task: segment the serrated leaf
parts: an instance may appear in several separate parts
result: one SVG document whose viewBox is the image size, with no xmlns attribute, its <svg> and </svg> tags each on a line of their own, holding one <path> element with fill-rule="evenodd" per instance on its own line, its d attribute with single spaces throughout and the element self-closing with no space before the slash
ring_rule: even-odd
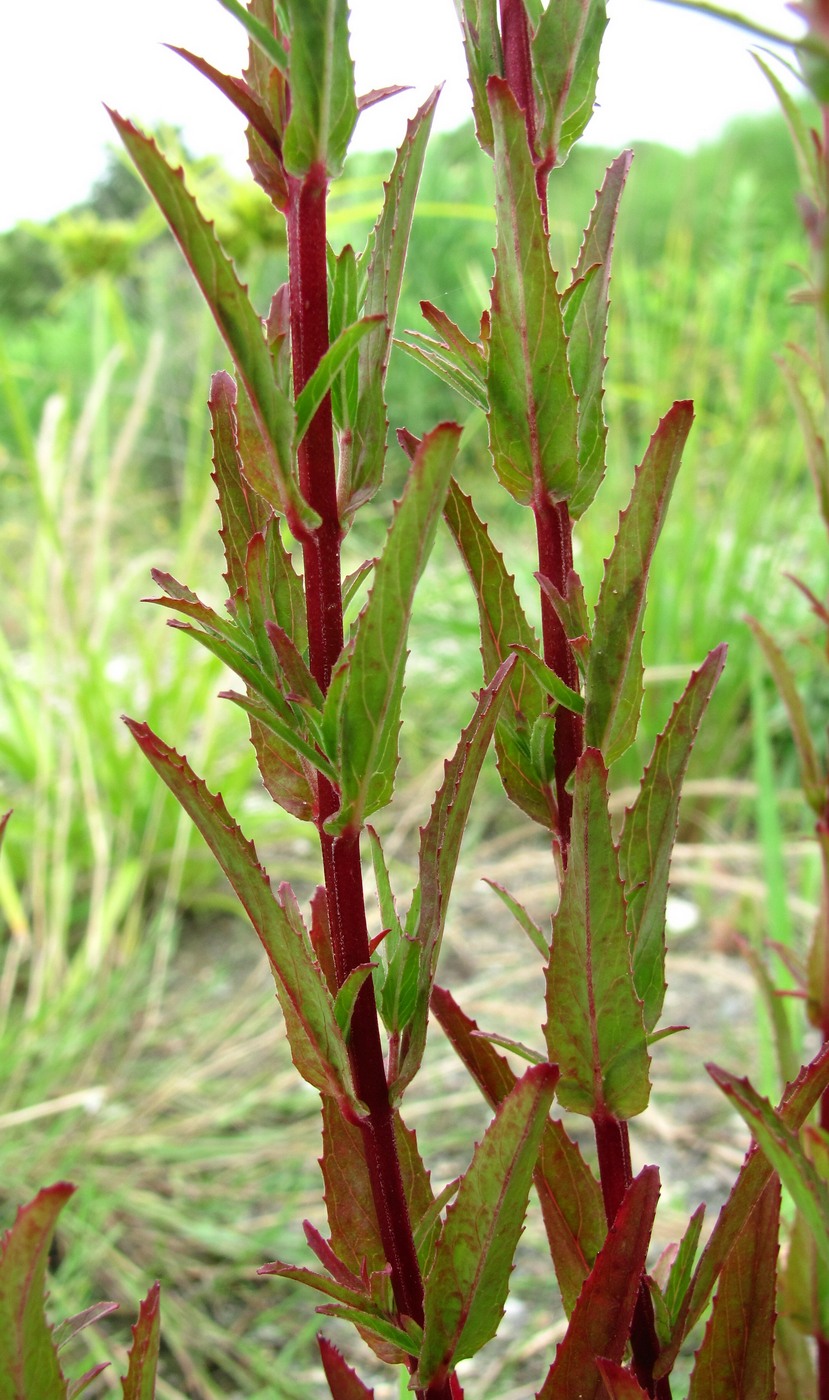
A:
<svg viewBox="0 0 829 1400">
<path fill-rule="evenodd" d="M 800 764 L 801 783 L 808 803 L 818 813 L 822 812 L 825 804 L 827 783 L 811 732 L 803 701 L 798 691 L 793 673 L 779 647 L 769 633 L 755 618 L 747 616 L 746 620 L 758 641 L 781 698 L 785 705 Z"/>
<path fill-rule="evenodd" d="M 648 1400 L 648 1394 L 639 1384 L 634 1375 L 619 1363 L 602 1358 L 596 1358 L 596 1366 L 604 1383 L 605 1391 L 610 1400 Z"/>
<path fill-rule="evenodd" d="M 378 331 L 385 323 L 382 315 L 363 318 L 344 328 L 331 344 L 302 390 L 295 403 L 296 420 L 295 447 L 302 441 L 314 416 L 339 375 L 355 353 L 360 343 L 368 334 Z"/>
<path fill-rule="evenodd" d="M 503 75 L 503 61 L 499 28 L 497 0 L 461 0 L 456 6 L 461 22 L 469 82 L 472 93 L 475 126 L 478 145 L 492 157 L 494 153 L 494 141 L 491 116 L 487 95 L 487 82 L 491 75 Z"/>
<path fill-rule="evenodd" d="M 606 1234 L 606 1224 L 601 1190 L 585 1163 L 577 1146 L 567 1135 L 560 1120 L 548 1120 L 544 1128 L 534 1182 L 540 1201 L 552 1257 L 565 1309 L 569 1316 Z M 516 1076 L 506 1061 L 487 1040 L 477 1035 L 477 1023 L 464 1014 L 449 992 L 436 986 L 432 992 L 431 1009 L 455 1050 L 491 1106 L 497 1107 L 517 1083 Z"/>
<path fill-rule="evenodd" d="M 264 337 L 262 324 L 216 237 L 215 232 L 185 188 L 182 171 L 171 169 L 153 142 L 113 111 L 109 113 L 136 167 L 165 216 L 187 260 L 244 383 L 268 456 L 275 490 L 292 532 L 300 534 L 319 523 L 316 514 L 302 498 L 293 475 L 292 447 L 294 432 L 293 407 L 276 383 L 270 351 Z"/>
<path fill-rule="evenodd" d="M 343 519 L 372 497 L 382 480 L 386 449 L 387 424 L 384 386 L 402 284 L 402 279 L 417 193 L 438 94 L 436 90 L 410 121 L 384 192 L 384 204 L 360 264 L 361 274 L 365 268 L 366 292 L 362 310 L 364 317 L 385 316 L 387 332 L 370 336 L 361 344 L 358 354 L 358 407 L 352 423 L 352 444 L 347 473 L 338 483 L 338 498 Z"/>
<path fill-rule="evenodd" d="M 444 779 L 435 797 L 429 819 L 420 832 L 419 879 L 407 920 L 406 932 L 415 942 L 418 952 L 418 982 L 415 1008 L 406 1029 L 398 1074 L 389 1090 L 398 1097 L 419 1068 L 426 1040 L 429 1000 L 434 980 L 450 894 L 471 803 L 485 756 L 507 694 L 508 679 L 514 663 L 509 657 L 497 670 L 489 685 L 480 692 L 474 714 L 469 724 L 462 732 L 454 753 L 444 764 Z"/>
<path fill-rule="evenodd" d="M 546 961 L 549 956 L 549 945 L 541 929 L 515 897 L 501 884 L 485 877 L 485 881 L 496 893 L 513 915 L 519 925 L 527 935 L 537 950 Z"/>
<path fill-rule="evenodd" d="M 533 73 L 541 96 L 541 119 L 537 136 L 538 157 L 550 168 L 564 163 L 571 147 L 583 132 L 593 113 L 601 43 L 607 23 L 605 0 L 558 0 L 543 11 L 532 40 Z"/>
<path fill-rule="evenodd" d="M 244 565 L 248 540 L 254 532 L 263 528 L 271 509 L 248 487 L 243 475 L 239 455 L 236 413 L 237 391 L 236 384 L 230 375 L 222 371 L 213 375 L 208 406 L 210 411 L 214 470 L 213 479 L 218 491 L 218 502 L 222 523 L 220 532 L 226 560 L 225 578 L 231 601 L 245 584 Z"/>
<path fill-rule="evenodd" d="M 589 641 L 592 631 L 589 620 L 582 581 L 577 573 L 571 569 L 568 574 L 563 595 L 550 580 L 538 572 L 534 575 L 543 593 L 550 601 L 568 639 L 572 642 L 582 637 Z"/>
<path fill-rule="evenodd" d="M 326 1379 L 333 1400 L 374 1400 L 374 1390 L 366 1386 L 359 1378 L 354 1370 L 348 1366 L 341 1354 L 328 1339 L 321 1335 L 317 1338 Z"/>
<path fill-rule="evenodd" d="M 238 825 L 229 815 L 220 796 L 211 794 L 201 779 L 196 776 L 185 759 L 159 739 L 146 724 L 124 720 L 143 752 L 196 825 L 228 878 L 268 954 L 295 1064 L 310 1084 L 360 1112 L 352 1082 L 346 1046 L 334 1015 L 333 1001 L 315 959 L 292 890 L 285 884 L 275 897 L 268 876 L 259 862 L 253 843 L 245 839 Z"/>
<path fill-rule="evenodd" d="M 628 1188 L 573 1312 L 566 1334 L 558 1346 L 555 1358 L 536 1400 L 606 1400 L 605 1385 L 595 1363 L 598 1356 L 617 1363 L 622 1361 L 649 1245 L 660 1187 L 658 1168 L 646 1165 Z"/>
<path fill-rule="evenodd" d="M 703 1313 L 724 1263 L 751 1214 L 772 1174 L 772 1167 L 756 1145 L 752 1145 L 726 1203 L 723 1207 L 695 1270 L 691 1284 L 682 1303 L 669 1345 L 662 1350 L 653 1369 L 657 1379 L 670 1372 L 682 1342 Z M 804 1067 L 795 1082 L 787 1086 L 778 1110 L 782 1124 L 794 1132 L 799 1130 L 829 1084 L 829 1044 L 818 1053 L 810 1064 Z"/>
<path fill-rule="evenodd" d="M 490 539 L 487 528 L 474 511 L 471 501 L 452 480 L 449 489 L 444 514 L 471 580 L 478 604 L 484 679 L 488 680 L 517 644 L 537 654 L 539 643 L 518 598 L 513 577 L 507 573 L 503 558 Z M 502 710 L 496 733 L 496 754 L 500 776 L 509 798 L 536 821 L 551 830 L 554 826 L 554 815 L 549 792 L 540 782 L 531 762 L 529 743 L 532 724 L 547 707 L 547 697 L 533 674 L 525 667 L 515 669 L 510 685 L 510 701 Z"/>
<path fill-rule="evenodd" d="M 625 1120 L 645 1110 L 649 1096 L 649 1058 L 642 1007 L 633 984 L 630 941 L 626 929 L 626 908 L 616 848 L 613 843 L 607 797 L 607 771 L 600 752 L 588 747 L 576 765 L 571 846 L 559 907 L 553 921 L 552 951 L 547 973 L 547 1021 L 545 1029 L 550 1060 L 562 1071 L 556 1095 L 564 1108 L 594 1117 L 606 1115 Z"/>
<path fill-rule="evenodd" d="M 780 1199 L 780 1184 L 773 1179 L 766 1186 L 749 1221 L 740 1233 L 725 1263 L 702 1345 L 697 1353 L 687 1400 L 775 1400 L 773 1353 L 776 1271 Z"/>
<path fill-rule="evenodd" d="M 393 791 L 408 631 L 415 589 L 432 547 L 460 437 L 460 428 L 453 424 L 443 424 L 424 437 L 415 458 L 402 500 L 397 506 L 383 553 L 375 567 L 370 596 L 357 624 L 352 651 L 340 665 L 344 673 L 343 688 L 332 701 L 330 691 L 323 720 L 329 729 L 336 722 L 338 772 L 342 805 L 325 827 L 331 835 L 358 829 L 365 818 L 388 801 Z M 336 711 L 336 720 L 329 712 L 329 700 Z"/>
<path fill-rule="evenodd" d="M 485 412 L 488 405 L 486 389 L 464 367 L 460 367 L 440 342 L 416 332 L 408 332 L 409 339 L 394 342 L 413 359 L 427 368 L 452 389 L 476 407 Z"/>
<path fill-rule="evenodd" d="M 59 1182 L 38 1192 L 32 1200 L 18 1209 L 13 1226 L 4 1234 L 0 1248 L 0 1400 L 16 1400 L 37 1396 L 39 1400 L 67 1400 L 67 1383 L 62 1373 L 55 1344 L 44 1311 L 44 1292 L 49 1250 L 58 1216 L 75 1189 L 71 1184 Z"/>
<path fill-rule="evenodd" d="M 156 1392 L 156 1376 L 160 1346 L 160 1286 L 156 1281 L 140 1304 L 138 1319 L 132 1329 L 133 1343 L 129 1352 L 127 1374 L 122 1379 L 122 1400 L 154 1400 Z"/>
<path fill-rule="evenodd" d="M 497 232 L 487 375 L 489 440 L 494 466 L 500 481 L 515 499 L 525 504 L 546 493 L 555 501 L 566 500 L 576 485 L 578 470 L 578 405 L 570 376 L 560 299 L 550 258 L 527 136 L 525 117 L 505 80 L 492 76 L 487 83 L 495 141 L 496 220 Z"/>
<path fill-rule="evenodd" d="M 428 301 L 420 301 L 420 309 L 425 319 L 443 338 L 446 350 L 451 351 L 459 365 L 463 365 L 483 389 L 486 370 L 486 356 L 480 343 L 471 341 L 445 313 Z"/>
<path fill-rule="evenodd" d="M 625 887 L 636 992 L 643 1002 L 646 1031 L 652 1032 L 661 1014 L 664 998 L 665 922 L 671 855 L 676 834 L 681 788 L 692 746 L 709 700 L 725 664 L 726 648 L 723 644 L 710 653 L 703 665 L 693 673 L 683 694 L 674 706 L 668 722 L 656 742 L 651 759 L 645 770 L 635 802 L 626 810 L 619 848 L 619 864 Z"/>
<path fill-rule="evenodd" d="M 354 83 L 354 66 L 349 52 L 347 0 L 287 0 L 290 22 L 290 74 L 291 108 L 283 139 L 283 156 L 287 170 L 296 177 L 304 176 L 316 165 L 323 167 L 327 176 L 332 179 L 340 174 L 358 115 Z"/>
<path fill-rule="evenodd" d="M 616 538 L 600 587 L 586 677 L 585 745 L 601 750 L 609 767 L 629 746 L 636 736 L 643 690 L 642 631 L 648 573 L 693 418 L 693 405 L 686 400 L 674 404 L 653 435 L 642 463 L 638 468 L 629 504 L 621 514 Z"/>
<path fill-rule="evenodd" d="M 603 413 L 605 354 L 609 307 L 609 289 L 612 251 L 619 204 L 632 159 L 632 152 L 625 152 L 611 163 L 597 197 L 572 276 L 574 282 L 583 279 L 588 283 L 575 313 L 569 333 L 568 359 L 574 390 L 579 400 L 578 442 L 579 446 L 579 464 L 577 486 L 567 503 L 572 519 L 580 518 L 592 502 L 604 476 L 607 431 Z M 595 264 L 600 264 L 593 276 L 588 275 Z"/>
<path fill-rule="evenodd" d="M 754 1138 L 805 1217 L 824 1262 L 829 1268 L 829 1189 L 803 1151 L 797 1132 L 787 1126 L 768 1101 L 757 1093 L 746 1078 L 740 1079 L 714 1065 L 707 1065 L 708 1072 L 747 1124 Z"/>
<path fill-rule="evenodd" d="M 414 1385 L 424 1388 L 446 1379 L 459 1361 L 472 1356 L 495 1334 L 503 1312 L 515 1248 L 520 1237 L 534 1167 L 558 1072 L 554 1066 L 531 1067 L 498 1109 L 460 1185 L 456 1199 L 448 1209 L 431 1268 L 424 1282 L 424 1333 Z"/>
</svg>

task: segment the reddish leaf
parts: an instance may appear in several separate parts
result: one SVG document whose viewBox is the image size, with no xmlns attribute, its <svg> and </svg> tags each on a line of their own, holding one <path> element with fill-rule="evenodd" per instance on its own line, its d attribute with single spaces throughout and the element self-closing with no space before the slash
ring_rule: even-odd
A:
<svg viewBox="0 0 829 1400">
<path fill-rule="evenodd" d="M 648 1400 L 647 1392 L 640 1386 L 634 1375 L 620 1364 L 603 1358 L 596 1358 L 596 1365 L 604 1383 L 605 1389 L 611 1400 Z"/>
<path fill-rule="evenodd" d="M 164 45 L 181 57 L 216 86 L 243 115 L 274 154 L 281 162 L 281 140 L 269 116 L 244 80 L 222 73 L 204 59 L 181 47 Z M 284 188 L 275 195 L 275 201 L 280 208 L 287 203 L 287 186 L 283 179 Z"/>
<path fill-rule="evenodd" d="M 606 1234 L 606 1222 L 600 1188 L 583 1159 L 578 1147 L 567 1135 L 559 1119 L 545 1122 L 534 1182 L 541 1205 L 551 1253 L 565 1309 L 570 1314 Z M 463 1013 L 448 991 L 435 986 L 431 1000 L 432 1012 L 492 1108 L 500 1104 L 518 1081 L 507 1062 L 488 1041 L 476 1035 L 477 1023 Z"/>
<path fill-rule="evenodd" d="M 245 561 L 248 542 L 253 533 L 263 528 L 271 510 L 246 483 L 241 466 L 236 415 L 237 387 L 231 376 L 223 370 L 213 375 L 208 403 L 212 427 L 214 473 L 212 478 L 218 490 L 218 502 L 222 523 L 220 534 L 224 548 L 226 564 L 225 578 L 230 599 L 234 600 L 245 585 Z"/>
<path fill-rule="evenodd" d="M 45 1317 L 44 1292 L 49 1250 L 58 1216 L 75 1189 L 71 1184 L 61 1182 L 40 1190 L 33 1200 L 18 1209 L 14 1224 L 4 1235 L 0 1252 L 0 1397 L 4 1400 L 35 1400 L 67 1400 L 67 1383 L 61 1370 L 51 1329 Z"/>
<path fill-rule="evenodd" d="M 348 1366 L 340 1352 L 322 1334 L 317 1339 L 327 1382 L 333 1400 L 373 1400 L 374 1391 L 366 1386 L 352 1369 Z"/>
<path fill-rule="evenodd" d="M 448 1209 L 429 1274 L 424 1278 L 424 1336 L 413 1386 L 424 1389 L 447 1378 L 460 1360 L 473 1356 L 495 1334 L 503 1312 L 515 1250 L 521 1233 L 533 1171 L 558 1072 L 552 1065 L 531 1067 L 500 1106 L 461 1181 L 457 1196 Z"/>
<path fill-rule="evenodd" d="M 563 1341 L 559 1343 L 554 1361 L 536 1400 L 606 1400 L 605 1386 L 597 1366 L 597 1357 L 621 1364 L 629 1333 L 641 1277 L 644 1268 L 659 1192 L 659 1174 L 656 1167 L 648 1166 L 643 1169 L 627 1191 L 589 1277 L 579 1297 Z"/>
<path fill-rule="evenodd" d="M 588 747 L 576 766 L 571 849 L 558 910 L 553 921 L 552 951 L 547 973 L 547 1022 L 545 1029 L 550 1060 L 562 1071 L 556 1095 L 564 1108 L 591 1116 L 602 1114 L 625 1120 L 645 1110 L 649 1096 L 649 1058 L 641 1003 L 634 988 L 629 939 L 626 929 L 626 908 L 608 810 L 607 772 L 600 752 Z"/>
<path fill-rule="evenodd" d="M 697 1354 L 687 1400 L 775 1400 L 773 1353 L 776 1271 L 780 1198 L 780 1183 L 774 1178 L 766 1186 L 752 1214 L 741 1231 L 725 1263 L 702 1345 Z"/>
<path fill-rule="evenodd" d="M 157 1282 L 150 1288 L 146 1298 L 140 1303 L 138 1321 L 132 1328 L 133 1344 L 129 1354 L 128 1373 L 122 1379 L 123 1400 L 154 1400 L 156 1388 L 156 1374 L 160 1342 L 160 1288 Z"/>
</svg>

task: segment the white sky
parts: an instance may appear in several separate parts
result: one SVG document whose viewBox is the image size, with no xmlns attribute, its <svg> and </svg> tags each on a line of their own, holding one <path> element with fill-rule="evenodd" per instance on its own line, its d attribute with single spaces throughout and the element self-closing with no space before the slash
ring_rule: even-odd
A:
<svg viewBox="0 0 829 1400">
<path fill-rule="evenodd" d="M 239 25 L 213 0 L 5 0 L 0 28 L 0 230 L 22 219 L 44 220 L 83 198 L 103 168 L 112 130 L 101 104 L 105 102 L 150 128 L 163 122 L 179 125 L 193 154 L 219 153 L 233 170 L 244 171 L 243 121 L 212 86 L 162 46 L 166 41 L 186 47 L 228 72 L 239 73 L 245 61 L 245 40 Z M 587 136 L 597 143 L 618 147 L 648 138 L 688 149 L 715 135 L 736 114 L 774 106 L 768 87 L 748 53 L 749 37 L 710 19 L 649 0 L 609 0 L 610 21 L 603 51 L 597 110 Z M 438 82 L 446 82 L 438 111 L 438 127 L 451 128 L 467 117 L 470 102 L 453 0 L 351 0 L 352 45 L 359 91 L 395 83 L 411 83 L 417 89 L 364 114 L 358 128 L 358 144 L 368 149 L 398 144 L 408 115 Z M 733 0 L 743 13 L 772 27 L 795 33 L 799 27 L 781 0 Z"/>
</svg>

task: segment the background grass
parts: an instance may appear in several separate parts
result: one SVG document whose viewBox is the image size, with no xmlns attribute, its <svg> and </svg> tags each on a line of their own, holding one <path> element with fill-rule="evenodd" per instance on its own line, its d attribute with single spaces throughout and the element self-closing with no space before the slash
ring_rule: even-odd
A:
<svg viewBox="0 0 829 1400">
<path fill-rule="evenodd" d="M 291 878 L 305 895 L 319 877 L 312 842 L 263 797 L 240 715 L 214 698 L 224 683 L 218 666 L 141 605 L 152 565 L 170 570 L 216 606 L 223 605 L 205 402 L 210 373 L 226 359 L 180 259 L 132 175 L 118 159 L 87 205 L 42 228 L 18 228 L 0 240 L 0 810 L 14 806 L 0 861 L 0 1222 L 44 1182 L 66 1176 L 82 1184 L 62 1223 L 51 1287 L 57 1313 L 108 1295 L 132 1306 L 154 1276 L 164 1283 L 163 1397 L 323 1395 L 314 1360 L 315 1319 L 305 1296 L 252 1273 L 267 1257 L 301 1257 L 301 1216 L 319 1219 L 316 1102 L 293 1073 L 263 965 L 204 846 L 130 743 L 118 714 L 145 718 L 221 790 L 276 878 Z M 783 122 L 764 117 L 689 158 L 655 146 L 638 149 L 623 204 L 616 247 L 606 404 L 611 465 L 596 507 L 579 533 L 577 564 L 593 599 L 632 475 L 656 423 L 676 397 L 694 397 L 698 418 L 654 568 L 646 627 L 648 682 L 641 742 L 613 776 L 623 800 L 690 669 L 721 639 L 730 643 L 729 664 L 699 741 L 684 805 L 673 881 L 725 958 L 738 932 L 758 941 L 785 919 L 792 942 L 802 946 L 818 884 L 804 807 L 789 795 L 797 767 L 781 706 L 756 661 L 743 613 L 754 612 L 798 658 L 817 732 L 826 709 L 825 666 L 812 647 L 805 606 L 779 574 L 793 567 L 820 593 L 822 540 L 804 455 L 774 356 L 785 342 L 808 334 L 809 314 L 789 303 L 803 249 L 794 203 L 797 179 Z M 399 891 L 410 889 L 419 825 L 480 681 L 475 605 L 448 539 L 441 538 L 418 595 L 412 633 L 399 799 L 382 821 Z M 436 139 L 427 162 L 399 322 L 419 329 L 419 299 L 428 297 L 473 334 L 488 296 L 493 231 L 489 166 L 466 130 Z M 502 496 L 487 465 L 485 422 L 402 354 L 390 370 L 390 419 L 419 433 L 446 416 L 466 422 L 460 472 L 535 609 L 526 514 Z M 204 161 L 188 175 L 263 310 L 285 271 L 283 234 L 264 201 Z M 447 976 L 495 1021 L 521 1014 L 509 991 L 528 958 L 520 933 L 505 954 L 500 905 L 463 902 L 463 883 L 448 947 Z M 411 1113 L 439 1182 L 462 1167 L 487 1115 L 436 1041 Z M 530 1230 L 515 1327 L 475 1382 L 488 1397 L 529 1396 L 544 1371 L 526 1331 L 550 1350 L 557 1325 L 544 1258 L 533 1254 Z M 465 850 L 467 878 L 487 872 L 522 890 L 547 866 L 533 830 L 504 803 L 493 768 L 485 771 Z M 577 149 L 552 186 L 555 257 L 568 268 L 611 152 Z M 350 162 L 332 208 L 331 240 L 361 244 L 376 212 L 388 158 L 361 156 Z M 348 547 L 357 559 L 376 551 L 405 467 L 394 446 L 377 517 L 356 522 Z M 110 1351 L 103 1323 L 89 1341 L 94 1360 Z M 112 1324 L 123 1354 L 127 1323 Z"/>
</svg>

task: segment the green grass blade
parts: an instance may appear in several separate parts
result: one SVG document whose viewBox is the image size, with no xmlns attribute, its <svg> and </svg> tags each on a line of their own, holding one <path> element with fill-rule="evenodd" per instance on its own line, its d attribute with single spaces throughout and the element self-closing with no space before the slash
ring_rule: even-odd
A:
<svg viewBox="0 0 829 1400">
<path fill-rule="evenodd" d="M 606 1114 L 625 1120 L 645 1110 L 649 1096 L 649 1058 L 641 1003 L 634 988 L 624 894 L 607 804 L 607 774 L 601 755 L 594 749 L 586 750 L 576 768 L 571 851 L 553 927 L 552 953 L 547 973 L 547 1021 L 545 1030 L 550 1058 L 562 1071 L 556 1095 L 564 1108 L 591 1116 Z"/>
<path fill-rule="evenodd" d="M 618 532 L 603 576 L 596 611 L 586 679 L 585 745 L 601 750 L 608 765 L 624 753 L 636 737 L 643 690 L 642 631 L 648 573 L 693 418 L 691 402 L 677 402 L 659 424 L 637 473 L 629 503 L 620 516 Z"/>
<path fill-rule="evenodd" d="M 497 1331 L 506 1298 L 514 1253 L 520 1236 L 537 1153 L 558 1075 L 554 1066 L 544 1065 L 530 1068 L 499 1107 L 460 1184 L 456 1200 L 449 1206 L 432 1265 L 424 1283 L 424 1337 L 414 1384 L 422 1388 L 444 1379 L 459 1361 L 474 1355 Z"/>
<path fill-rule="evenodd" d="M 549 253 L 535 181 L 535 170 L 527 143 L 525 118 L 505 80 L 490 78 L 488 86 L 495 138 L 496 213 L 497 239 L 491 306 L 491 333 L 487 371 L 490 446 L 496 472 L 503 485 L 518 501 L 528 505 L 535 494 L 546 491 L 556 500 L 567 499 L 576 485 L 578 470 L 578 406 L 570 376 L 560 298 Z"/>
</svg>

